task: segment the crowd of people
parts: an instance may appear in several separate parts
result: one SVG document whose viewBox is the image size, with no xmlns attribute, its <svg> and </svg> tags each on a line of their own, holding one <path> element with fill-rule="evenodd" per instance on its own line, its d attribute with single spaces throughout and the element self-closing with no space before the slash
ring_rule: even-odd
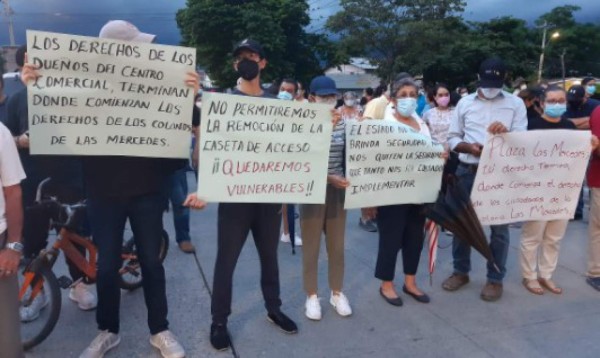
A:
<svg viewBox="0 0 600 358">
<path fill-rule="evenodd" d="M 346 211 L 344 207 L 345 189 L 351 184 L 345 177 L 346 124 L 354 121 L 377 120 L 397 122 L 443 146 L 446 161 L 441 187 L 453 180 L 469 194 L 472 189 L 484 143 L 488 135 L 535 130 L 563 129 L 592 131 L 592 156 L 587 175 L 590 191 L 588 284 L 600 292 L 600 156 L 597 137 L 600 133 L 600 102 L 591 98 L 595 93 L 595 79 L 589 78 L 567 90 L 557 86 L 531 87 L 519 85 L 516 94 L 504 90 L 507 68 L 501 59 L 491 58 L 480 63 L 478 88 L 470 94 L 465 86 L 454 89 L 440 82 L 424 91 L 423 83 L 406 73 L 397 74 L 392 83 L 365 90 L 362 97 L 351 91 L 339 93 L 334 80 L 326 76 L 315 77 L 306 89 L 302 83 L 290 78 L 283 79 L 269 91 L 261 86 L 261 74 L 268 68 L 267 53 L 258 42 L 247 38 L 235 46 L 233 53 L 233 69 L 240 77 L 232 95 L 326 104 L 331 107 L 332 132 L 328 166 L 326 196 L 324 204 L 300 204 L 297 215 L 294 203 L 219 203 L 217 224 L 217 250 L 212 288 L 210 342 L 216 350 L 227 350 L 232 344 L 227 326 L 232 306 L 233 277 L 238 258 L 251 232 L 260 262 L 260 285 L 264 299 L 267 319 L 287 334 L 298 333 L 297 324 L 282 311 L 278 262 L 278 242 L 292 242 L 302 247 L 303 287 L 306 295 L 305 314 L 309 320 L 322 320 L 318 284 L 318 261 L 322 238 L 326 245 L 330 304 L 340 316 L 347 317 L 353 314 L 349 299 L 344 293 Z M 187 194 L 187 160 L 118 156 L 70 157 L 34 156 L 29 154 L 27 87 L 6 99 L 0 83 L 0 180 L 3 190 L 0 200 L 0 315 L 0 346 L 14 357 L 22 356 L 18 325 L 36 319 L 46 303 L 42 293 L 30 306 L 19 308 L 16 272 L 20 257 L 34 255 L 47 244 L 47 232 L 39 232 L 44 223 L 32 208 L 38 184 L 47 177 L 52 177 L 53 189 L 66 202 L 87 201 L 89 221 L 80 228 L 80 235 L 91 237 L 98 249 L 98 270 L 95 288 L 77 268 L 67 261 L 74 283 L 69 296 L 83 310 L 96 309 L 98 335 L 79 357 L 101 357 L 120 343 L 119 280 L 120 255 L 125 225 L 128 220 L 134 235 L 141 266 L 151 343 L 165 358 L 185 357 L 185 350 L 169 328 L 164 266 L 159 259 L 163 213 L 171 200 L 177 241 L 181 250 L 190 253 L 195 250 L 190 237 L 188 208 L 201 209 L 208 205 L 193 193 Z M 424 242 L 425 213 L 423 204 L 399 204 L 362 209 L 359 226 L 369 232 L 377 232 L 379 241 L 374 277 L 381 281 L 379 292 L 384 301 L 394 306 L 404 305 L 394 283 L 398 255 L 401 251 L 404 276 L 402 291 L 420 303 L 428 304 L 432 300 L 417 284 L 416 275 Z M 557 266 L 560 243 L 569 222 L 565 220 L 523 222 L 520 250 L 520 262 L 524 288 L 537 296 L 548 291 L 559 295 L 563 290 L 551 277 Z M 488 262 L 486 283 L 481 291 L 481 299 L 495 302 L 502 297 L 510 237 L 508 225 L 495 225 L 491 228 L 490 247 L 497 268 Z M 452 246 L 453 272 L 441 285 L 445 291 L 456 291 L 468 283 L 471 269 L 471 248 L 459 237 L 454 237 Z M 100 30 L 99 38 L 153 43 L 155 36 L 140 32 L 134 25 L 123 21 L 110 21 Z M 27 62 L 24 48 L 17 53 L 23 84 L 31 83 L 39 76 L 38 67 Z M 194 141 L 193 157 L 198 158 L 200 103 L 196 97 L 192 121 Z M 199 75 L 188 73 L 184 84 L 199 93 Z M 582 219 L 582 206 L 573 219 Z"/>
</svg>

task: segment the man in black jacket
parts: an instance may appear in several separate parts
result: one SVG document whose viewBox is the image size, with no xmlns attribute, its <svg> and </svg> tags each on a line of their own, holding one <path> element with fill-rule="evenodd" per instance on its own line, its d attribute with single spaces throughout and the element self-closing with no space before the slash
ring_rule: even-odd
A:
<svg viewBox="0 0 600 358">
<path fill-rule="evenodd" d="M 94 240 L 98 250 L 97 290 L 98 302 L 96 317 L 100 333 L 82 353 L 80 358 L 99 358 L 120 343 L 119 330 L 120 289 L 119 284 L 119 270 L 121 266 L 122 240 L 126 221 L 129 220 L 135 239 L 135 243 L 143 277 L 143 287 L 148 316 L 148 324 L 151 335 L 150 343 L 160 351 L 163 357 L 178 358 L 185 356 L 185 351 L 170 331 L 167 316 L 168 311 L 165 282 L 165 271 L 159 256 L 162 240 L 162 218 L 166 203 L 164 189 L 168 176 L 185 164 L 186 160 L 181 160 L 119 156 L 92 156 L 83 158 L 83 170 L 88 199 L 88 208 Z M 156 36 L 140 32 L 134 25 L 124 20 L 109 21 L 101 30 L 99 37 L 126 41 L 152 43 Z M 23 72 L 23 81 L 27 83 L 38 75 L 35 71 L 35 66 L 26 63 Z M 199 86 L 199 76 L 194 73 L 188 73 L 185 83 L 197 93 Z"/>
</svg>

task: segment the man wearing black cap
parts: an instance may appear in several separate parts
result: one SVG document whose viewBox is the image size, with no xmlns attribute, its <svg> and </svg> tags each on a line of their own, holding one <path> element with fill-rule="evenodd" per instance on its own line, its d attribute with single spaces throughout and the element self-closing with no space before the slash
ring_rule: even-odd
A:
<svg viewBox="0 0 600 358">
<path fill-rule="evenodd" d="M 460 100 L 453 114 L 451 121 L 448 141 L 451 149 L 459 153 L 460 162 L 456 175 L 459 179 L 459 183 L 466 192 L 471 192 L 484 142 L 488 134 L 496 134 L 519 131 L 525 131 L 527 127 L 527 118 L 525 105 L 520 98 L 502 90 L 506 72 L 506 68 L 502 60 L 495 58 L 484 60 L 480 67 L 479 74 L 480 81 L 478 90 Z M 506 270 L 505 266 L 509 247 L 509 234 L 508 225 L 492 225 L 491 230 L 491 241 L 490 245 L 494 260 L 501 272 L 496 271 L 490 262 L 487 266 L 487 282 L 481 293 L 481 298 L 486 301 L 496 301 L 501 297 L 503 288 L 502 283 Z M 458 238 L 454 238 L 453 245 L 454 272 L 441 286 L 448 291 L 455 291 L 469 282 L 468 272 L 471 270 L 470 257 L 471 248 Z"/>
<path fill-rule="evenodd" d="M 585 130 L 590 129 L 590 117 L 595 108 L 599 106 L 600 102 L 589 97 L 584 86 L 580 85 L 575 85 L 570 87 L 567 93 L 567 110 L 564 116 L 575 124 L 578 130 L 579 129 Z M 579 220 L 583 219 L 584 204 L 583 195 L 583 187 L 582 189 L 579 198 L 574 217 L 574 220 Z"/>
<path fill-rule="evenodd" d="M 575 85 L 570 87 L 567 93 L 567 99 L 568 105 L 565 114 L 566 118 L 567 118 L 574 122 L 578 129 L 589 129 L 589 120 L 591 114 L 596 107 L 600 105 L 599 101 L 590 98 L 586 93 L 585 87 L 580 85 Z"/>
<path fill-rule="evenodd" d="M 211 306 L 212 320 L 210 340 L 215 349 L 224 350 L 230 347 L 231 343 L 227 328 L 227 319 L 231 312 L 232 290 L 232 282 L 235 266 L 250 230 L 254 239 L 261 265 L 261 286 L 266 308 L 268 312 L 267 319 L 287 333 L 297 333 L 297 325 L 281 311 L 280 289 L 277 252 L 281 217 L 281 204 L 249 203 L 220 203 L 218 210 L 218 249 L 214 272 L 213 291 Z M 260 83 L 260 73 L 265 67 L 267 63 L 263 49 L 256 41 L 247 39 L 239 43 L 233 52 L 234 60 L 234 68 L 240 76 L 239 84 L 232 94 L 268 98 L 276 98 L 262 90 Z"/>
</svg>

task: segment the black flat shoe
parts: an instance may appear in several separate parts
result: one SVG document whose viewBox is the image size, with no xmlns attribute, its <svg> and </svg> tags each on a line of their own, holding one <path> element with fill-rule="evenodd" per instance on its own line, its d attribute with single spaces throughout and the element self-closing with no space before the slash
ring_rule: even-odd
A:
<svg viewBox="0 0 600 358">
<path fill-rule="evenodd" d="M 379 293 L 380 291 L 380 295 L 384 298 L 385 301 L 394 306 L 395 306 L 399 307 L 403 305 L 403 302 L 401 298 L 400 297 L 394 298 L 390 298 L 384 295 L 383 291 L 380 287 Z"/>
<path fill-rule="evenodd" d="M 213 323 L 211 326 L 210 338 L 211 346 L 218 351 L 223 351 L 229 349 L 231 345 L 231 340 L 226 325 L 222 324 L 217 324 Z"/>
<path fill-rule="evenodd" d="M 283 332 L 290 334 L 294 334 L 298 332 L 298 328 L 294 321 L 293 321 L 283 313 L 280 310 L 275 312 L 270 312 L 267 316 L 267 320 L 272 323 L 279 327 Z"/>
<path fill-rule="evenodd" d="M 417 301 L 421 303 L 429 303 L 430 301 L 430 297 L 426 294 L 418 295 L 411 292 L 405 287 L 407 286 L 403 286 L 403 292 L 411 296 Z"/>
</svg>

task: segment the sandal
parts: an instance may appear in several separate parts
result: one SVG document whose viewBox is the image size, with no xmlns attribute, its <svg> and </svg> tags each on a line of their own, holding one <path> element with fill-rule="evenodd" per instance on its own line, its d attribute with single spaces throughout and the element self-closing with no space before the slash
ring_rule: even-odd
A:
<svg viewBox="0 0 600 358">
<path fill-rule="evenodd" d="M 547 279 L 539 278 L 538 280 L 542 287 L 555 294 L 561 294 L 563 290 L 554 283 L 551 279 Z"/>
<path fill-rule="evenodd" d="M 528 279 L 524 278 L 522 282 L 525 288 L 530 292 L 536 295 L 543 295 L 544 291 L 542 287 L 541 288 L 540 283 L 538 280 L 532 279 Z"/>
</svg>

